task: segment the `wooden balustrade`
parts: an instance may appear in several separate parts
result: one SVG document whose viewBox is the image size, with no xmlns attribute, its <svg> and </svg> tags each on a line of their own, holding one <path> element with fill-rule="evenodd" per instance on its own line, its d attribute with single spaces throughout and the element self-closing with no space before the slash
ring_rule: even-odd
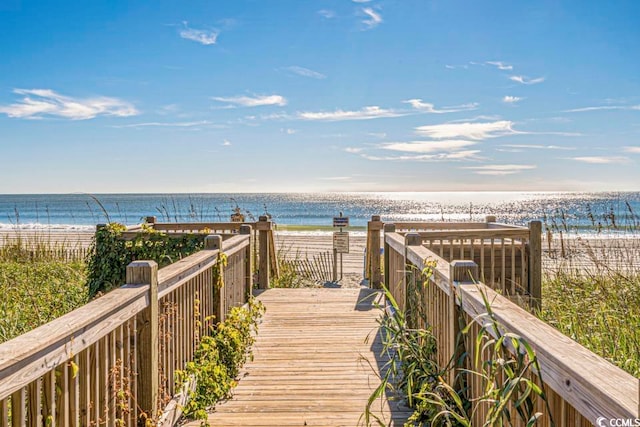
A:
<svg viewBox="0 0 640 427">
<path fill-rule="evenodd" d="M 598 418 L 634 420 L 640 418 L 639 380 L 583 347 L 534 316 L 493 289 L 477 280 L 479 266 L 473 261 L 449 261 L 422 244 L 423 233 L 408 233 L 403 236 L 388 226 L 385 235 L 385 258 L 390 260 L 385 269 L 385 281 L 392 295 L 406 307 L 408 320 L 412 320 L 411 311 L 423 310 L 428 325 L 432 330 L 437 342 L 437 361 L 441 367 L 453 366 L 462 354 L 466 354 L 465 363 L 450 371 L 446 379 L 455 388 L 454 377 L 465 369 L 479 369 L 474 366 L 475 338 L 484 324 L 486 309 L 484 297 L 490 302 L 492 312 L 504 331 L 513 333 L 521 337 L 533 347 L 540 364 L 540 373 L 530 373 L 532 379 L 545 387 L 548 405 L 538 398 L 536 409 L 546 415 L 538 422 L 544 426 L 550 425 L 551 419 L 559 426 L 572 425 L 580 426 L 597 425 Z M 482 377 L 475 375 L 466 375 L 466 392 L 469 399 L 478 399 L 485 393 Z M 473 415 L 473 424 L 481 425 L 489 408 L 481 405 Z M 464 341 L 459 331 L 460 319 L 469 326 L 469 332 Z M 479 356 L 481 365 L 493 356 L 488 347 Z M 407 298 L 407 293 L 418 292 L 418 298 Z M 413 327 L 423 327 L 418 318 Z M 502 226 L 494 230 L 506 231 Z M 525 425 L 523 421 L 513 425 Z"/>
<path fill-rule="evenodd" d="M 243 233 L 224 241 L 218 236 L 209 236 L 208 248 L 159 270 L 154 261 L 136 261 L 127 266 L 127 284 L 39 328 L 0 345 L 0 427 L 42 426 L 129 425 L 143 424 L 145 417 L 156 420 L 163 410 L 171 407 L 171 414 L 162 418 L 173 420 L 179 416 L 179 406 L 172 400 L 181 397 L 174 383 L 174 374 L 192 359 L 200 339 L 214 323 L 223 318 L 227 309 L 244 303 L 251 290 L 251 231 L 245 228 Z M 220 270 L 224 275 L 224 287 L 216 287 Z M 220 257 L 223 252 L 227 258 L 227 267 L 221 267 Z"/>
</svg>

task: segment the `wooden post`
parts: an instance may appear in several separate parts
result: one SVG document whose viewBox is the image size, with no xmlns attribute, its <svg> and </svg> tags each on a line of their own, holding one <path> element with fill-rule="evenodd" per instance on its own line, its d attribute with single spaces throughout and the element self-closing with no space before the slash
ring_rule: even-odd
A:
<svg viewBox="0 0 640 427">
<path fill-rule="evenodd" d="M 541 310 L 542 296 L 541 288 L 542 276 L 541 247 L 542 226 L 540 221 L 531 221 L 529 225 L 529 280 L 528 287 L 530 295 L 530 306 L 533 311 Z"/>
<path fill-rule="evenodd" d="M 143 415 L 138 420 L 139 425 L 146 425 L 145 420 L 155 421 L 158 415 L 159 379 L 159 351 L 158 322 L 159 318 L 158 303 L 158 264 L 153 261 L 135 261 L 126 266 L 126 284 L 131 285 L 143 285 L 148 286 L 148 306 L 138 314 L 136 319 L 137 329 L 136 349 L 137 367 L 137 393 L 138 399 L 137 403 Z"/>
<path fill-rule="evenodd" d="M 253 253 L 252 249 L 254 242 L 252 236 L 252 229 L 251 225 L 243 224 L 240 228 L 240 234 L 249 236 L 250 243 L 246 250 L 245 257 L 245 280 L 244 297 L 243 303 L 247 302 L 252 292 L 253 287 L 252 254 Z"/>
<path fill-rule="evenodd" d="M 496 222 L 496 216 L 492 215 L 487 215 L 485 218 L 485 222 L 488 223 L 492 223 Z"/>
<path fill-rule="evenodd" d="M 374 289 L 381 289 L 381 274 L 380 251 L 380 232 L 383 228 L 383 224 L 380 219 L 380 215 L 373 215 L 368 224 L 369 247 L 367 249 L 370 261 L 369 265 L 370 271 L 368 272 L 370 287 Z"/>
<path fill-rule="evenodd" d="M 464 260 L 453 260 L 450 264 L 450 297 L 448 301 L 450 317 L 448 328 L 448 342 L 451 347 L 448 349 L 456 362 L 460 360 L 465 349 L 464 349 L 462 340 L 458 341 L 460 334 L 460 326 L 461 316 L 458 300 L 457 285 L 462 284 L 478 283 L 479 277 L 479 270 L 478 266 L 474 261 Z M 449 370 L 447 382 L 459 392 L 464 392 L 465 382 L 462 377 L 459 384 L 454 384 L 456 376 L 460 375 L 466 375 L 460 371 L 466 367 L 462 366 L 454 366 L 454 369 Z"/>
<path fill-rule="evenodd" d="M 383 236 L 384 240 L 383 244 L 384 250 L 384 283 L 388 290 L 391 286 L 390 281 L 390 250 L 389 246 L 386 241 L 386 233 L 391 233 L 395 232 L 395 224 L 388 223 L 390 224 L 384 224 L 383 231 L 384 231 Z"/>
<path fill-rule="evenodd" d="M 154 225 L 157 221 L 157 220 L 156 216 L 149 216 L 145 217 L 145 223 L 150 225 Z"/>
<path fill-rule="evenodd" d="M 212 286 L 211 292 L 213 292 L 214 314 L 216 321 L 223 322 L 226 317 L 226 309 L 225 305 L 226 297 L 226 288 L 217 289 Z M 204 250 L 222 250 L 222 236 L 218 235 L 207 235 L 204 240 Z M 221 268 L 221 274 L 224 274 L 224 270 Z"/>
<path fill-rule="evenodd" d="M 259 232 L 259 258 L 258 281 L 259 289 L 268 289 L 270 286 L 270 256 L 271 256 L 269 248 L 269 234 L 271 230 L 271 222 L 267 216 L 260 216 L 256 226 Z"/>
</svg>

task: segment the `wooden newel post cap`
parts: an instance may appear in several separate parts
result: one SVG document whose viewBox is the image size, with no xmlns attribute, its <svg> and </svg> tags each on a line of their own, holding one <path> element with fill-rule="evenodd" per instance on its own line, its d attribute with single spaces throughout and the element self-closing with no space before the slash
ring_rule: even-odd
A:
<svg viewBox="0 0 640 427">
<path fill-rule="evenodd" d="M 371 217 L 371 221 L 376 222 L 382 221 L 381 220 L 381 219 L 380 215 L 374 215 Z"/>
<path fill-rule="evenodd" d="M 145 218 L 145 222 L 148 224 L 155 224 L 157 219 L 156 216 L 148 216 L 146 217 Z"/>
<path fill-rule="evenodd" d="M 485 222 L 489 223 L 492 222 L 496 222 L 496 216 L 492 215 L 487 215 L 485 218 Z"/>
<path fill-rule="evenodd" d="M 407 233 L 405 236 L 405 245 L 408 246 L 421 246 L 422 244 L 422 237 L 417 233 Z"/>
<path fill-rule="evenodd" d="M 158 265 L 154 260 L 139 260 L 137 261 L 133 261 L 127 265 L 125 275 L 125 280 L 127 284 L 151 284 L 155 282 L 157 285 L 157 278 L 152 276 L 157 275 Z"/>
<path fill-rule="evenodd" d="M 252 231 L 252 229 L 251 225 L 247 224 L 244 224 L 240 226 L 239 233 L 242 235 L 250 235 Z"/>
<path fill-rule="evenodd" d="M 384 224 L 383 230 L 385 231 L 383 232 L 395 232 L 396 230 L 395 224 L 391 223 L 386 223 L 388 224 Z"/>
<path fill-rule="evenodd" d="M 260 222 L 264 222 L 268 221 L 269 218 L 265 215 L 261 215 L 260 217 L 259 215 L 259 220 Z"/>
<path fill-rule="evenodd" d="M 222 245 L 222 236 L 218 235 L 207 235 L 204 240 L 204 245 L 205 249 L 212 250 L 214 250 L 221 249 Z"/>
<path fill-rule="evenodd" d="M 474 261 L 466 260 L 453 260 L 450 264 L 450 277 L 453 282 L 468 283 L 475 283 L 479 281 L 478 272 L 478 265 Z"/>
<path fill-rule="evenodd" d="M 106 228 L 107 226 L 107 224 L 97 224 L 96 226 L 96 230 L 100 230 Z"/>
</svg>

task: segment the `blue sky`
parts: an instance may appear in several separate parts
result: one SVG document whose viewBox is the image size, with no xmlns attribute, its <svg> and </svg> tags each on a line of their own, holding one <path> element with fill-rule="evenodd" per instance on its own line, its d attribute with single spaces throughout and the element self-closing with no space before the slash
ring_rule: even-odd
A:
<svg viewBox="0 0 640 427">
<path fill-rule="evenodd" d="M 505 1 L 351 0 L 83 1 L 1 0 L 0 11 L 0 193 L 326 191 L 474 191 L 639 190 L 640 174 L 640 1 Z"/>
</svg>

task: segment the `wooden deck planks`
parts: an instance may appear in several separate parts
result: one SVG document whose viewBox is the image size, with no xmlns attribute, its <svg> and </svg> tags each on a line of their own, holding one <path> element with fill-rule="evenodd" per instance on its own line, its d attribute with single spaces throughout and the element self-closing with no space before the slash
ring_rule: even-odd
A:
<svg viewBox="0 0 640 427">
<path fill-rule="evenodd" d="M 233 398 L 218 405 L 209 416 L 211 426 L 351 426 L 364 425 L 362 416 L 368 399 L 380 382 L 379 375 L 386 361 L 379 356 L 382 345 L 379 338 L 377 320 L 382 312 L 374 306 L 373 299 L 380 299 L 380 294 L 367 289 L 271 289 L 261 292 L 257 298 L 265 304 L 266 309 L 253 350 L 254 358 L 244 368 Z M 410 414 L 410 410 L 397 401 L 376 401 L 374 412 L 384 420 L 385 425 L 402 425 Z M 198 422 L 191 422 L 188 426 L 198 426 Z"/>
</svg>

